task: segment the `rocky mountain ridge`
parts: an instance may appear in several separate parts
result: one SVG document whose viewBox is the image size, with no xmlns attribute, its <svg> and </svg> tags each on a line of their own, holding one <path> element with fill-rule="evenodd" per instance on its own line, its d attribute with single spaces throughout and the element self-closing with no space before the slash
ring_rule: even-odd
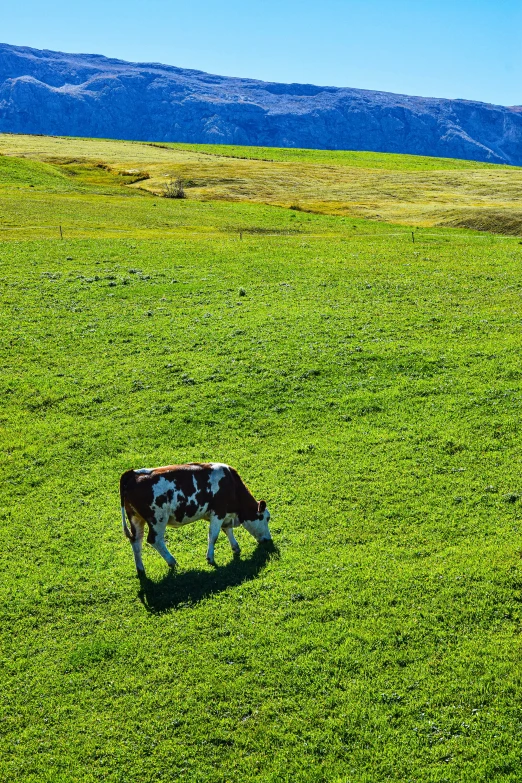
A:
<svg viewBox="0 0 522 783">
<path fill-rule="evenodd" d="M 170 141 L 309 148 L 365 150 L 440 156 L 522 165 L 522 107 L 506 107 L 472 101 L 416 97 L 366 90 L 297 84 L 283 84 L 221 76 L 153 63 L 131 63 L 90 54 L 71 54 L 0 44 L 0 132 L 98 137 L 150 141 Z"/>
</svg>

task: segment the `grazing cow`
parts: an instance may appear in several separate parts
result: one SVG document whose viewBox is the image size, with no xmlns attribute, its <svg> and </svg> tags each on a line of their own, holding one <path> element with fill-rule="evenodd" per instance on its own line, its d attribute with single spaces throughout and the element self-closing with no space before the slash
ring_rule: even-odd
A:
<svg viewBox="0 0 522 783">
<path fill-rule="evenodd" d="M 264 500 L 256 501 L 234 468 L 222 463 L 192 463 L 188 464 L 126 471 L 120 478 L 120 491 L 123 532 L 131 542 L 138 574 L 145 574 L 141 553 L 144 530 L 148 524 L 147 540 L 172 568 L 176 565 L 176 561 L 165 545 L 164 536 L 167 526 L 178 527 L 200 519 L 207 519 L 210 523 L 208 537 L 207 561 L 214 565 L 214 545 L 221 529 L 225 531 L 234 552 L 239 553 L 240 549 L 232 530 L 241 525 L 259 542 L 272 540 L 268 525 L 270 516 Z M 130 530 L 127 524 L 126 513 L 130 523 Z"/>
</svg>

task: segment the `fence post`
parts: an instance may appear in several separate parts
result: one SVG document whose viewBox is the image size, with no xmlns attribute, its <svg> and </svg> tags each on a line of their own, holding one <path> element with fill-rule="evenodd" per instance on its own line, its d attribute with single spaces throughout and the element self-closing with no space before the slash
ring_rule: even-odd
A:
<svg viewBox="0 0 522 783">
<path fill-rule="evenodd" d="M 63 236 L 62 229 L 61 225 L 59 226 L 60 236 L 61 240 L 63 240 Z"/>
</svg>

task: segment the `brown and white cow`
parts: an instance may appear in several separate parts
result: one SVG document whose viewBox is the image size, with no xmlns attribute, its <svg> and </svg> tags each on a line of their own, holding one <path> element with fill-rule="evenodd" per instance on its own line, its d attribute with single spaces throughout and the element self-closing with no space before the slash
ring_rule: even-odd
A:
<svg viewBox="0 0 522 783">
<path fill-rule="evenodd" d="M 123 529 L 125 535 L 131 542 L 138 574 L 145 574 L 141 552 L 145 526 L 148 526 L 147 542 L 153 546 L 172 568 L 177 562 L 166 546 L 164 538 L 166 526 L 179 527 L 200 519 L 209 520 L 207 561 L 214 565 L 214 545 L 221 529 L 225 531 L 234 552 L 239 553 L 239 545 L 233 534 L 233 528 L 242 525 L 259 542 L 272 540 L 268 525 L 270 516 L 264 500 L 256 501 L 234 468 L 222 463 L 192 463 L 188 464 L 125 471 L 120 480 L 120 492 Z M 130 530 L 127 524 L 126 513 L 130 523 Z"/>
</svg>

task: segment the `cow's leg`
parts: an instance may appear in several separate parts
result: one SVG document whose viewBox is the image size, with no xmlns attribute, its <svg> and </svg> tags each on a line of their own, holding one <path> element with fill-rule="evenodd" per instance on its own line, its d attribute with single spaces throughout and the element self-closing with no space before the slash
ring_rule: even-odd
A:
<svg viewBox="0 0 522 783">
<path fill-rule="evenodd" d="M 231 525 L 224 528 L 226 534 L 230 543 L 232 549 L 234 553 L 239 554 L 240 552 L 240 548 L 239 544 L 235 538 L 232 525 Z"/>
<path fill-rule="evenodd" d="M 170 568 L 172 568 L 176 565 L 176 561 L 172 554 L 169 551 L 165 543 L 164 537 L 166 526 L 166 524 L 160 523 L 153 525 L 149 522 L 149 532 L 147 537 L 147 541 L 164 559 Z"/>
<path fill-rule="evenodd" d="M 209 564 L 215 565 L 214 556 L 214 546 L 222 526 L 224 520 L 219 518 L 215 514 L 211 514 L 208 537 L 208 546 L 206 558 Z"/>
<path fill-rule="evenodd" d="M 145 574 L 145 571 L 142 559 L 142 544 L 144 533 L 144 528 L 145 524 L 143 520 L 133 515 L 131 518 L 131 532 L 133 536 L 133 540 L 131 540 L 131 544 L 133 551 L 137 573 L 141 576 Z"/>
</svg>

